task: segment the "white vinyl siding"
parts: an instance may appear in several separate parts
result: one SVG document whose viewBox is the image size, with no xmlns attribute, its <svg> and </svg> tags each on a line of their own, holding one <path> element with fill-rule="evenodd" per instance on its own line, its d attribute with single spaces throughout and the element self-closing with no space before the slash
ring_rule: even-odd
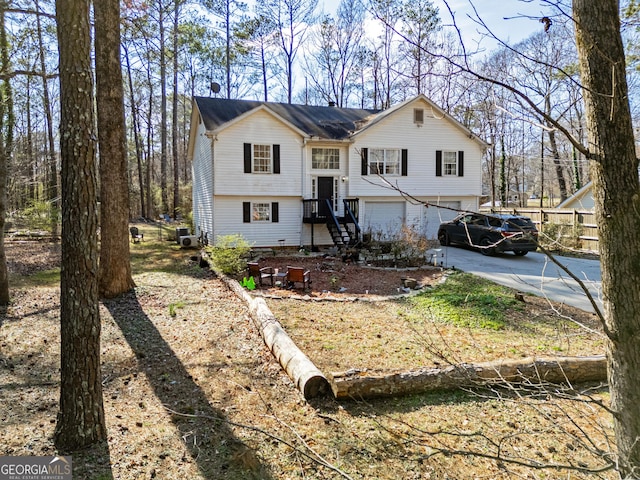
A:
<svg viewBox="0 0 640 480">
<path fill-rule="evenodd" d="M 278 222 L 273 221 L 273 211 L 271 211 L 271 221 L 245 222 L 243 214 L 244 204 L 248 199 L 238 196 L 217 196 L 214 211 L 216 230 L 214 239 L 210 238 L 210 244 L 220 235 L 240 234 L 250 243 L 256 247 L 300 246 L 302 225 L 301 212 L 302 206 L 299 198 L 290 198 L 277 196 L 251 199 L 251 204 L 267 204 L 272 208 L 275 203 L 278 207 Z M 284 240 L 284 245 L 279 241 Z"/>
<path fill-rule="evenodd" d="M 302 190 L 302 172 L 303 144 L 301 136 L 275 117 L 262 110 L 253 114 L 218 133 L 215 142 L 216 161 L 215 166 L 215 195 L 263 196 L 280 195 L 294 195 L 300 198 Z M 271 169 L 273 172 L 274 146 L 278 144 L 279 152 L 280 174 L 246 174 L 244 166 L 245 146 L 248 142 L 251 147 L 251 155 L 255 153 L 253 147 L 258 145 L 271 146 Z"/>
<path fill-rule="evenodd" d="M 213 176 L 212 151 L 211 141 L 205 134 L 204 124 L 200 123 L 197 128 L 195 145 L 192 162 L 192 177 L 193 181 L 192 200 L 194 208 L 193 211 L 193 221 L 196 235 L 206 234 L 209 239 L 213 230 L 213 210 L 214 194 L 213 187 L 214 183 Z"/>
<path fill-rule="evenodd" d="M 349 179 L 349 196 L 363 199 L 367 197 L 388 197 L 399 198 L 400 192 L 382 184 L 382 180 L 373 175 L 362 176 L 362 155 L 365 150 L 368 156 L 367 163 L 371 163 L 371 152 L 376 149 L 385 149 L 396 148 L 401 152 L 406 149 L 407 153 L 407 175 L 393 176 L 392 185 L 413 196 L 426 196 L 441 197 L 480 196 L 482 192 L 482 145 L 468 136 L 469 134 L 442 116 L 426 115 L 432 108 L 426 103 L 418 100 L 407 105 L 354 137 L 354 142 L 349 151 L 348 175 Z M 464 152 L 464 176 L 449 175 L 436 177 L 436 151 L 449 152 Z M 425 108 L 424 123 L 420 126 L 414 124 L 413 108 Z"/>
</svg>

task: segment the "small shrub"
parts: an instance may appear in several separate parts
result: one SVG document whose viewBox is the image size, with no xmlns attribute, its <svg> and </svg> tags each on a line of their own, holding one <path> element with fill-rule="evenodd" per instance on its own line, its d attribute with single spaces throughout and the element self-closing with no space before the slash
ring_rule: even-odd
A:
<svg viewBox="0 0 640 480">
<path fill-rule="evenodd" d="M 382 231 L 372 232 L 367 232 L 367 237 L 365 257 L 374 261 L 378 260 L 378 257 L 382 255 L 391 255 L 396 266 L 401 265 L 418 266 L 424 264 L 426 251 L 432 246 L 431 243 L 424 234 L 420 233 L 416 227 L 412 225 L 403 224 L 399 230 L 394 232 L 388 232 L 384 235 Z"/>
<path fill-rule="evenodd" d="M 210 257 L 214 267 L 227 275 L 234 275 L 239 273 L 246 268 L 246 260 L 252 247 L 241 234 L 218 236 L 215 245 L 206 247 L 206 250 Z"/>
<path fill-rule="evenodd" d="M 579 249 L 581 245 L 580 236 L 582 232 L 582 227 L 565 224 L 548 223 L 544 225 L 543 230 L 539 236 L 539 241 L 542 246 L 551 251 L 565 251 Z"/>
<path fill-rule="evenodd" d="M 47 230 L 51 226 L 52 218 L 57 218 L 58 214 L 57 210 L 53 206 L 50 202 L 34 200 L 29 203 L 29 204 L 21 213 L 22 218 L 28 228 L 34 230 Z"/>
</svg>

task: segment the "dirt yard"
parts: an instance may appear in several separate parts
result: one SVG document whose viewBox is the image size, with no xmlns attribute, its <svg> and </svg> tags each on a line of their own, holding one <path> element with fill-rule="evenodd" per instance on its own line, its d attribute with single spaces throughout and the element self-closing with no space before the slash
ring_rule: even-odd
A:
<svg viewBox="0 0 640 480">
<path fill-rule="evenodd" d="M 190 259 L 194 252 L 181 250 L 172 242 L 150 240 L 132 246 L 132 264 L 137 288 L 127 296 L 101 303 L 103 394 L 109 438 L 104 443 L 86 451 L 73 453 L 74 479 L 230 479 L 371 479 L 568 478 L 617 478 L 607 467 L 602 453 L 611 450 L 610 418 L 593 400 L 608 401 L 607 390 L 594 385 L 567 392 L 515 386 L 511 389 L 424 395 L 369 401 L 336 402 L 331 396 L 306 402 L 264 345 L 243 304 L 211 272 Z M 292 336 L 322 369 L 385 368 L 422 365 L 445 358 L 463 359 L 542 352 L 600 353 L 603 345 L 597 334 L 590 336 L 564 322 L 544 303 L 528 301 L 522 317 L 537 320 L 503 338 L 470 328 L 455 329 L 443 322 L 427 322 L 435 329 L 407 328 L 410 311 L 403 299 L 370 302 L 355 300 L 350 296 L 395 294 L 407 272 L 361 269 L 332 260 L 312 260 L 312 289 L 293 299 L 291 290 L 275 288 L 267 302 Z M 57 411 L 59 372 L 59 292 L 55 270 L 59 265 L 59 245 L 33 242 L 7 244 L 13 302 L 0 317 L 0 455 L 51 455 L 56 453 L 52 441 Z M 410 273 L 423 285 L 439 280 L 437 269 Z M 320 301 L 329 295 L 342 295 L 342 301 Z M 278 268 L 286 267 L 290 260 L 275 258 Z M 594 321 L 583 312 L 581 320 Z"/>
<path fill-rule="evenodd" d="M 408 293 L 403 280 L 409 278 L 416 280 L 418 289 L 430 286 L 439 281 L 443 274 L 443 269 L 432 267 L 408 268 L 386 268 L 364 265 L 351 262 L 344 262 L 339 258 L 319 255 L 315 256 L 299 255 L 280 255 L 276 256 L 265 256 L 255 260 L 262 267 L 271 267 L 285 273 L 288 266 L 301 267 L 306 271 L 310 271 L 311 284 L 309 288 L 305 288 L 299 283 L 292 288 L 285 286 L 271 286 L 267 281 L 263 286 L 257 285 L 258 293 L 268 296 L 279 297 L 306 296 L 315 299 L 337 298 L 341 299 L 356 298 L 371 299 L 400 295 Z M 242 274 L 236 278 L 241 281 Z"/>
</svg>

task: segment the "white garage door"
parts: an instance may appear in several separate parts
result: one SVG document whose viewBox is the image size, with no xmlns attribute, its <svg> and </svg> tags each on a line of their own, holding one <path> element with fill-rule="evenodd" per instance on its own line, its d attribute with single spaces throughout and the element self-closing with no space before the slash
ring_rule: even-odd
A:
<svg viewBox="0 0 640 480">
<path fill-rule="evenodd" d="M 365 232 L 370 232 L 374 238 L 378 239 L 385 238 L 391 238 L 397 234 L 405 221 L 405 202 L 365 202 L 365 222 L 362 227 Z"/>
<path fill-rule="evenodd" d="M 453 219 L 458 213 L 458 211 L 461 207 L 461 201 L 447 201 L 445 202 L 439 202 L 438 205 L 447 208 L 439 208 L 436 206 L 431 205 L 423 210 L 423 232 L 427 238 L 436 238 L 438 229 L 441 222 Z M 456 209 L 454 210 L 448 210 L 450 209 Z"/>
</svg>

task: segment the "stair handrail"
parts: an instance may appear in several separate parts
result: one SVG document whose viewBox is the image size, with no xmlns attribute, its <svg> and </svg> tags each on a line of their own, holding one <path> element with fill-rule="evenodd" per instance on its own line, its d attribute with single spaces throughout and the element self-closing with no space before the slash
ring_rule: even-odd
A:
<svg viewBox="0 0 640 480">
<path fill-rule="evenodd" d="M 327 225 L 333 225 L 336 229 L 336 231 L 342 239 L 342 230 L 339 222 L 333 210 L 333 207 L 330 199 L 325 199 L 327 206 L 328 215 L 327 216 Z M 335 238 L 334 241 L 335 244 Z"/>
<path fill-rule="evenodd" d="M 361 228 L 355 215 L 349 205 L 351 203 L 348 199 L 343 199 L 343 202 L 346 216 L 348 216 L 351 222 L 355 225 L 355 230 L 356 240 L 360 239 Z"/>
</svg>

